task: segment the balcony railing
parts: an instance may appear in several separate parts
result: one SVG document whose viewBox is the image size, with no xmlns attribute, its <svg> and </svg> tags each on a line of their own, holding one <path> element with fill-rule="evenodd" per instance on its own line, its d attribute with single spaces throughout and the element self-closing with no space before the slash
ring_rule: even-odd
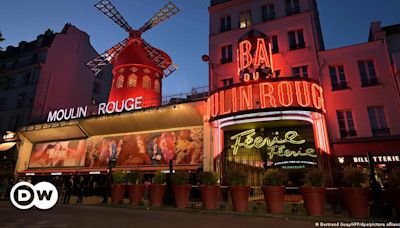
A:
<svg viewBox="0 0 400 228">
<path fill-rule="evenodd" d="M 378 85 L 381 85 L 381 83 L 379 79 L 380 78 L 374 77 L 370 77 L 372 78 L 362 79 L 361 81 L 361 85 L 362 87 L 366 87 Z"/>
<path fill-rule="evenodd" d="M 294 15 L 300 13 L 301 9 L 300 11 L 300 7 L 293 7 L 291 8 L 287 8 L 286 11 L 287 16 Z"/>
<path fill-rule="evenodd" d="M 353 130 L 341 130 L 340 133 L 340 137 L 342 138 L 353 137 L 357 136 L 357 134 L 356 130 L 352 129 Z"/>
<path fill-rule="evenodd" d="M 332 91 L 342 90 L 347 89 L 349 89 L 348 83 L 345 81 L 340 81 L 342 82 L 332 83 Z"/>
</svg>

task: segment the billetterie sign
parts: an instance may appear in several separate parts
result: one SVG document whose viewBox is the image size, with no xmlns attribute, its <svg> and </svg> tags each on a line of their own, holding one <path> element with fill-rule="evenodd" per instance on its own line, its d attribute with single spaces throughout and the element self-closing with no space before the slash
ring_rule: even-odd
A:
<svg viewBox="0 0 400 228">
<path fill-rule="evenodd" d="M 142 101 L 143 99 L 141 95 L 140 97 L 130 98 L 120 101 L 112 101 L 105 103 L 100 103 L 97 110 L 97 115 L 102 115 L 115 113 L 119 113 L 124 111 L 128 111 L 137 110 L 142 108 Z M 87 117 L 88 113 L 88 105 L 83 107 L 71 108 L 55 110 L 48 113 L 47 122 L 61 121 L 65 120 L 69 120 L 83 118 Z"/>
</svg>

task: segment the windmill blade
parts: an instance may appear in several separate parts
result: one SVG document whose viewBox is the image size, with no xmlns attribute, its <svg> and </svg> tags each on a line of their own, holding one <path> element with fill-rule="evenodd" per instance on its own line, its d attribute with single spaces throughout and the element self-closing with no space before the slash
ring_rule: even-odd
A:
<svg viewBox="0 0 400 228">
<path fill-rule="evenodd" d="M 122 51 L 127 44 L 128 38 L 127 38 L 112 47 L 98 56 L 94 59 L 86 63 L 86 64 L 93 73 L 97 76 L 104 66 L 110 63 L 111 59 Z"/>
<path fill-rule="evenodd" d="M 151 46 L 150 44 L 143 40 L 143 44 L 144 48 L 147 53 L 148 57 L 152 59 L 152 60 L 163 72 L 163 77 L 167 77 L 169 75 L 177 69 L 177 66 L 174 64 L 167 58 L 157 49 Z"/>
<path fill-rule="evenodd" d="M 173 3 L 169 1 L 168 3 L 148 21 L 139 29 L 142 32 L 144 32 L 150 29 L 160 23 L 171 17 L 180 11 L 180 9 L 176 7 Z"/>
<path fill-rule="evenodd" d="M 132 28 L 126 21 L 114 6 L 109 0 L 102 0 L 96 4 L 95 7 L 98 9 L 108 17 L 121 27 L 126 31 L 128 32 L 132 30 Z"/>
</svg>

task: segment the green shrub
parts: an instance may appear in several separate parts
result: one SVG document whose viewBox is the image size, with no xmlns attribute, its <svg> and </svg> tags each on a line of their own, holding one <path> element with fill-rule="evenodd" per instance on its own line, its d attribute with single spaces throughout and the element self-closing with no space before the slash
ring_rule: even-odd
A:
<svg viewBox="0 0 400 228">
<path fill-rule="evenodd" d="M 216 185 L 218 182 L 219 178 L 218 173 L 208 172 L 200 172 L 198 175 L 198 181 L 203 185 Z"/>
<path fill-rule="evenodd" d="M 123 171 L 113 171 L 112 175 L 113 177 L 113 183 L 119 184 L 124 183 L 125 183 L 126 179 L 126 173 Z"/>
<path fill-rule="evenodd" d="M 155 184 L 164 184 L 166 179 L 166 174 L 161 172 L 162 171 L 159 171 L 155 173 L 154 179 L 153 179 Z"/>
<path fill-rule="evenodd" d="M 279 186 L 283 185 L 287 182 L 288 178 L 288 177 L 287 173 L 281 170 L 275 169 L 268 169 L 265 174 L 263 178 L 263 181 L 264 185 L 269 186 Z"/>
<path fill-rule="evenodd" d="M 348 186 L 355 187 L 362 187 L 362 184 L 366 182 L 368 177 L 363 171 L 355 167 L 348 166 L 350 167 L 344 167 L 344 172 L 343 179 L 344 183 Z"/>
<path fill-rule="evenodd" d="M 170 176 L 171 183 L 175 185 L 183 185 L 187 183 L 188 183 L 189 176 L 187 172 L 185 171 L 178 171 L 174 173 Z"/>
<path fill-rule="evenodd" d="M 317 187 L 321 187 L 325 186 L 326 182 L 326 177 L 324 172 L 317 168 L 313 168 L 308 171 L 305 176 L 305 185 L 308 186 Z"/>
<path fill-rule="evenodd" d="M 228 184 L 233 185 L 246 185 L 247 183 L 247 173 L 244 172 L 238 169 L 234 169 L 236 170 L 233 170 L 227 174 L 227 180 Z"/>
<path fill-rule="evenodd" d="M 135 170 L 133 171 L 131 171 L 128 175 L 128 180 L 130 184 L 140 184 L 142 179 L 142 176 L 140 172 Z"/>
</svg>

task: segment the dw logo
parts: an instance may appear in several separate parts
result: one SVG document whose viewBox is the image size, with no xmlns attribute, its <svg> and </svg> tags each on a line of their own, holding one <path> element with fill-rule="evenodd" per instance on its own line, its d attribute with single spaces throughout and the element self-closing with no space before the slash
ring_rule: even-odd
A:
<svg viewBox="0 0 400 228">
<path fill-rule="evenodd" d="M 46 210 L 51 208 L 57 203 L 58 199 L 58 192 L 54 185 L 48 182 L 41 182 L 34 185 L 28 182 L 19 182 L 11 188 L 10 197 L 11 201 L 14 206 L 19 209 L 24 210 L 30 209 L 34 206 L 39 209 Z"/>
</svg>

